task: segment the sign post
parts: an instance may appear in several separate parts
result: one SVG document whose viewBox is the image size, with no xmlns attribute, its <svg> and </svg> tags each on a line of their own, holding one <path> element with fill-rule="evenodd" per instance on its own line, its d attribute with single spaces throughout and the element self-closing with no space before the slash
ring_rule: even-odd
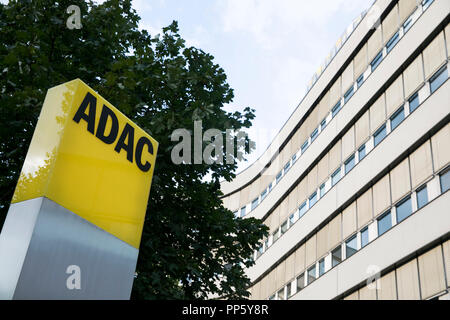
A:
<svg viewBox="0 0 450 320">
<path fill-rule="evenodd" d="M 158 145 L 156 141 L 103 98 L 81 81 L 77 79 L 48 90 L 0 238 L 0 299 L 129 299 L 131 292 Z"/>
</svg>

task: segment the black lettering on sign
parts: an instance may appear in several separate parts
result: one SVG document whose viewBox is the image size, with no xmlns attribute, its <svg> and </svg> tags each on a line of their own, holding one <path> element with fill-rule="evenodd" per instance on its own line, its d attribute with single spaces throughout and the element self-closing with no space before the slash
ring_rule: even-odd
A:
<svg viewBox="0 0 450 320">
<path fill-rule="evenodd" d="M 141 137 L 138 142 L 136 146 L 136 151 L 135 155 L 136 159 L 136 163 L 139 169 L 145 172 L 149 171 L 151 167 L 151 165 L 147 160 L 145 164 L 142 164 L 142 154 L 144 145 L 147 145 L 148 151 L 152 156 L 153 154 L 153 146 L 148 138 L 144 137 Z"/>
<path fill-rule="evenodd" d="M 95 126 L 96 108 L 97 100 L 92 94 L 88 92 L 85 97 L 80 106 L 73 119 L 76 123 L 79 123 L 81 119 L 85 120 L 87 123 L 87 129 L 90 133 L 95 134 Z M 89 112 L 90 113 L 86 114 L 86 110 L 89 105 Z"/>
<path fill-rule="evenodd" d="M 77 124 L 82 120 L 87 121 L 87 130 L 94 135 L 101 141 L 109 145 L 113 144 L 116 140 L 119 137 L 115 146 L 114 150 L 120 154 L 122 149 L 126 151 L 127 160 L 132 163 L 136 159 L 136 164 L 139 169 L 144 172 L 148 172 L 151 168 L 151 163 L 147 161 L 142 164 L 143 158 L 144 146 L 147 146 L 147 150 L 150 155 L 153 155 L 154 151 L 153 145 L 149 139 L 145 137 L 140 137 L 136 145 L 136 150 L 134 150 L 135 132 L 134 128 L 127 122 L 119 136 L 119 123 L 118 118 L 114 111 L 105 105 L 103 105 L 96 132 L 95 127 L 97 100 L 92 94 L 88 92 L 79 107 L 73 119 Z M 111 123 L 111 127 L 108 133 L 105 132 L 108 123 Z M 89 111 L 87 112 L 88 107 L 89 107 Z"/>
<path fill-rule="evenodd" d="M 116 140 L 118 133 L 119 126 L 117 117 L 113 111 L 105 105 L 103 105 L 102 113 L 101 114 L 98 127 L 97 130 L 96 135 L 99 139 L 107 144 L 112 144 Z M 105 132 L 105 131 L 108 120 L 108 118 L 110 118 L 112 122 L 111 123 L 111 128 L 110 132 L 106 137 Z"/>
</svg>

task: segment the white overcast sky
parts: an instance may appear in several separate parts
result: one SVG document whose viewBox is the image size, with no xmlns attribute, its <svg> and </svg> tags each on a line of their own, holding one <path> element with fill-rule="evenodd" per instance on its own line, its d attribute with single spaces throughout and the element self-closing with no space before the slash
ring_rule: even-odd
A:
<svg viewBox="0 0 450 320">
<path fill-rule="evenodd" d="M 180 33 L 187 43 L 213 55 L 216 61 L 225 71 L 228 77 L 228 81 L 235 93 L 234 102 L 225 107 L 228 111 L 243 110 L 247 105 L 256 110 L 256 117 L 249 136 L 256 141 L 257 149 L 249 158 L 248 162 L 239 164 L 239 172 L 259 157 L 289 117 L 304 95 L 307 83 L 323 61 L 339 37 L 356 17 L 371 4 L 373 0 L 193 0 L 186 1 L 174 0 L 133 0 L 133 6 L 142 19 L 140 27 L 147 30 L 153 35 L 159 33 L 162 27 L 169 25 L 173 20 L 178 20 Z M 3 4 L 8 1 L 0 0 Z"/>
</svg>

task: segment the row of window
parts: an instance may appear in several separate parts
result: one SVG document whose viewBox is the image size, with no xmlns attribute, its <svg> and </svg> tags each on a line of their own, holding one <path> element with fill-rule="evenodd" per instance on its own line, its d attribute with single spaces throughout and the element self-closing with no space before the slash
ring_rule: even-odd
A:
<svg viewBox="0 0 450 320">
<path fill-rule="evenodd" d="M 414 213 L 412 201 L 415 200 L 417 210 L 423 208 L 428 202 L 428 198 L 427 183 L 415 191 L 415 196 L 409 195 L 384 213 L 373 222 L 376 226 L 376 236 L 370 239 L 369 234 L 369 226 L 365 227 L 332 250 L 330 254 L 322 258 L 296 277 L 294 281 L 290 282 L 285 286 L 269 297 L 270 300 L 284 300 L 300 291 L 331 269 L 352 256 L 367 245 L 370 242 L 381 236 L 395 226 L 403 221 Z M 443 194 L 450 189 L 450 166 L 439 175 L 440 193 Z M 331 259 L 328 266 L 326 262 L 327 258 Z"/>
<path fill-rule="evenodd" d="M 264 240 L 263 244 L 255 253 L 255 259 L 257 259 L 265 252 L 301 218 L 305 215 L 308 210 L 314 206 L 317 202 L 321 198 L 346 175 L 370 152 L 384 140 L 388 134 L 388 129 L 390 133 L 397 128 L 403 121 L 406 117 L 417 109 L 421 102 L 419 98 L 419 93 L 414 93 L 408 102 L 403 105 L 374 133 L 372 138 L 364 144 L 354 153 L 344 161 L 343 165 L 338 167 L 331 175 L 331 177 L 303 202 L 299 206 L 296 211 L 289 215 L 289 218 L 281 223 L 279 227 L 272 233 L 271 237 Z M 447 80 L 448 76 L 447 66 L 445 65 L 432 76 L 429 81 L 430 92 L 433 93 Z M 421 99 L 425 100 L 426 96 Z"/>
<path fill-rule="evenodd" d="M 365 81 L 409 29 L 412 25 L 428 7 L 433 0 L 423 1 L 420 8 L 410 15 L 404 24 L 386 45 L 386 50 L 382 49 L 369 65 L 369 68 L 359 76 L 353 84 L 341 98 L 336 105 L 332 108 L 330 113 L 326 116 L 303 143 L 298 151 L 296 151 L 290 160 L 286 163 L 282 169 L 257 198 L 253 199 L 250 203 L 244 206 L 239 210 L 234 212 L 236 218 L 242 218 L 257 208 L 257 207 L 267 196 L 286 174 L 298 159 L 316 139 L 329 123 L 338 113 Z M 377 140 L 378 142 L 382 140 L 385 133 L 381 127 L 380 129 L 379 135 L 377 135 Z M 336 173 L 337 175 L 335 180 L 339 181 L 340 173 Z M 364 153 L 365 149 L 360 151 Z"/>
</svg>

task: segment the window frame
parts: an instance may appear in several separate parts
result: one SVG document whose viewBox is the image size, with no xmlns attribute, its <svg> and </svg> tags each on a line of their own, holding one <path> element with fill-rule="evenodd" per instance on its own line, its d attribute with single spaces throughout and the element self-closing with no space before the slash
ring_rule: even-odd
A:
<svg viewBox="0 0 450 320">
<path fill-rule="evenodd" d="M 331 176 L 331 180 L 332 186 L 334 186 L 340 181 L 342 177 L 341 172 L 341 167 L 339 167 L 339 168 L 335 170 Z M 339 175 L 338 179 L 336 181 L 334 180 L 337 175 Z"/>
<path fill-rule="evenodd" d="M 354 235 L 348 238 L 345 242 L 345 247 L 346 259 L 349 258 L 358 252 L 358 249 L 357 236 L 355 233 Z M 355 248 L 350 248 L 355 251 L 353 253 L 349 255 L 348 252 L 348 248 L 349 248 L 348 244 L 352 241 L 354 241 L 355 245 Z"/>
<path fill-rule="evenodd" d="M 384 234 L 390 230 L 393 226 L 392 225 L 392 214 L 390 209 L 384 213 L 377 218 L 377 230 L 378 236 L 380 236 Z M 389 228 L 388 228 L 381 233 L 380 232 L 380 222 L 386 218 L 389 216 L 389 220 L 386 221 L 389 221 Z"/>
<path fill-rule="evenodd" d="M 435 92 L 447 81 L 448 77 L 448 70 L 447 65 L 442 66 L 436 73 L 431 76 L 429 81 L 430 87 L 430 94 L 432 94 Z M 433 90 L 433 84 L 436 80 L 440 79 L 441 75 L 443 75 L 445 72 L 446 76 L 445 79 L 441 80 L 443 81 L 439 83 L 438 84 Z"/>
<path fill-rule="evenodd" d="M 385 122 L 380 128 L 376 130 L 377 131 L 373 134 L 374 140 L 374 147 L 378 146 L 386 137 L 387 135 L 387 127 Z M 377 142 L 377 137 L 383 132 L 384 132 L 384 136 Z"/>
<path fill-rule="evenodd" d="M 356 165 L 356 161 L 355 154 L 353 154 L 344 162 L 345 174 L 348 174 Z M 353 163 L 353 164 L 349 169 L 350 170 L 346 170 L 348 169 L 348 163 L 349 165 L 352 161 Z"/>
<path fill-rule="evenodd" d="M 374 72 L 374 71 L 379 65 L 382 62 L 383 58 L 383 50 L 381 50 L 375 57 L 370 64 L 371 66 L 371 71 Z"/>
<path fill-rule="evenodd" d="M 410 195 L 404 198 L 395 205 L 396 211 L 396 218 L 397 224 L 403 221 L 413 214 L 412 205 L 412 200 Z M 409 200 L 409 206 L 410 210 L 409 214 L 408 214 L 401 219 L 399 219 L 399 208 L 403 205 L 407 203 Z"/>
<path fill-rule="evenodd" d="M 418 210 L 422 208 L 428 204 L 429 203 L 428 192 L 427 185 L 425 184 L 416 190 L 416 194 L 417 208 Z M 425 192 L 426 200 L 422 205 L 420 205 L 419 196 L 422 192 Z"/>
<path fill-rule="evenodd" d="M 398 127 L 405 119 L 404 105 L 401 106 L 401 107 L 394 112 L 390 118 L 391 127 L 391 131 L 392 131 Z M 400 114 L 402 117 L 400 121 L 398 122 L 394 122 Z"/>
<path fill-rule="evenodd" d="M 408 100 L 409 108 L 410 113 L 414 112 L 420 105 L 419 96 L 419 92 L 415 92 Z M 412 103 L 413 101 L 417 101 L 417 105 L 415 105 L 412 109 Z"/>
</svg>

